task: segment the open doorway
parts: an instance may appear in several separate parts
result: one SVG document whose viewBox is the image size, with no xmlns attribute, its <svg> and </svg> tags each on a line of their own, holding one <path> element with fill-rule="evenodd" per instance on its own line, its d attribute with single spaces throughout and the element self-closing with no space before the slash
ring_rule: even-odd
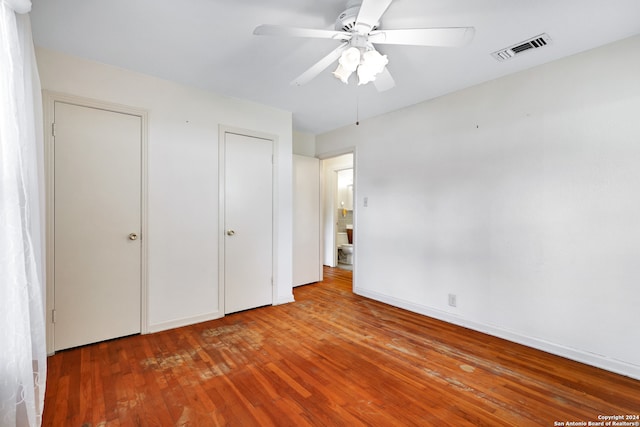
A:
<svg viewBox="0 0 640 427">
<path fill-rule="evenodd" d="M 356 258 L 355 231 L 354 192 L 355 188 L 354 171 L 354 157 L 353 152 L 322 160 L 323 180 L 323 196 L 322 200 L 323 212 L 323 264 L 330 267 L 337 267 L 351 271 L 354 267 Z"/>
<path fill-rule="evenodd" d="M 336 229 L 336 244 L 337 266 L 342 269 L 353 270 L 353 256 L 354 252 L 353 235 L 353 167 L 346 169 L 337 170 L 337 188 L 336 192 L 337 196 Z"/>
</svg>

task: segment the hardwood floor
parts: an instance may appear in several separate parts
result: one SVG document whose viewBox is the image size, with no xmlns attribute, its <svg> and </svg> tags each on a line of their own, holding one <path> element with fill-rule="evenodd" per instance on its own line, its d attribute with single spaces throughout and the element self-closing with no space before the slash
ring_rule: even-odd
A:
<svg viewBox="0 0 640 427">
<path fill-rule="evenodd" d="M 129 337 L 60 352 L 50 358 L 43 426 L 336 426 L 552 426 L 567 422 L 597 422 L 600 415 L 640 415 L 640 382 L 363 298 L 351 293 L 351 272 L 325 268 L 325 282 L 294 288 L 296 303 L 247 311 L 196 325 L 148 335 Z"/>
</svg>

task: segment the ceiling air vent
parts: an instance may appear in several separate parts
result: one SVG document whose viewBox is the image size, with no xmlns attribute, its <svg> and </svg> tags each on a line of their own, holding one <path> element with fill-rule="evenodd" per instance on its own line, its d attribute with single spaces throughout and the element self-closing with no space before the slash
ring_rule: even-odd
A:
<svg viewBox="0 0 640 427">
<path fill-rule="evenodd" d="M 500 61 L 503 61 L 514 57 L 532 49 L 541 48 L 551 43 L 551 39 L 548 34 L 544 33 L 525 41 L 495 52 L 491 54 L 494 58 Z"/>
</svg>

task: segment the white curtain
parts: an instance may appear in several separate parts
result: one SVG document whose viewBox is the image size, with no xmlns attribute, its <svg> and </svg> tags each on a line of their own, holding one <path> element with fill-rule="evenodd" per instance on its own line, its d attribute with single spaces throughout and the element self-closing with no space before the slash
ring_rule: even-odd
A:
<svg viewBox="0 0 640 427">
<path fill-rule="evenodd" d="M 41 426 L 46 376 L 46 344 L 44 303 L 43 230 L 43 159 L 42 104 L 29 18 L 30 0 L 0 0 L 0 426 Z"/>
</svg>

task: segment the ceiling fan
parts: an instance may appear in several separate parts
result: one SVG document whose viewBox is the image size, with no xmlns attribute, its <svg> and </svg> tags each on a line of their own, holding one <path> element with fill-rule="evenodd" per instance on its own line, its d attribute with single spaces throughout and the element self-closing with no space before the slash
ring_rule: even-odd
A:
<svg viewBox="0 0 640 427">
<path fill-rule="evenodd" d="M 334 30 L 313 29 L 278 25 L 260 25 L 254 29 L 254 35 L 281 36 L 332 39 L 342 42 L 339 46 L 291 82 L 292 85 L 302 85 L 309 82 L 337 60 L 339 64 L 333 75 L 347 84 L 351 73 L 357 72 L 360 85 L 373 81 L 378 91 L 385 91 L 395 86 L 395 81 L 387 69 L 388 58 L 375 49 L 374 44 L 384 44 L 451 47 L 462 46 L 470 42 L 475 32 L 474 27 L 429 28 L 407 29 L 381 29 L 380 20 L 393 0 L 351 0 L 347 3 L 346 10 L 338 16 Z"/>
</svg>

